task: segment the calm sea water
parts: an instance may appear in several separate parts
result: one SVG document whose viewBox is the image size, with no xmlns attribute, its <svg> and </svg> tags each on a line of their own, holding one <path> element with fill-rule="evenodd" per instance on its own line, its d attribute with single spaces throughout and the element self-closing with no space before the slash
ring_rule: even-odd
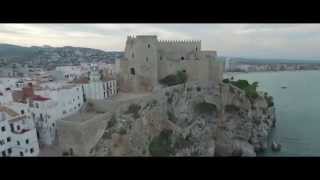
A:
<svg viewBox="0 0 320 180">
<path fill-rule="evenodd" d="M 271 138 L 281 143 L 282 147 L 281 152 L 273 152 L 269 150 L 260 156 L 320 156 L 320 82 L 319 84 L 320 76 L 320 71 L 296 71 L 294 72 L 272 72 L 237 74 L 225 74 L 225 78 L 232 76 L 236 79 L 245 79 L 250 82 L 259 81 L 259 90 L 267 91 L 271 95 L 273 96 L 276 109 L 276 114 L 277 120 L 276 127 L 271 134 Z M 287 86 L 287 89 L 282 89 L 281 86 Z"/>
</svg>

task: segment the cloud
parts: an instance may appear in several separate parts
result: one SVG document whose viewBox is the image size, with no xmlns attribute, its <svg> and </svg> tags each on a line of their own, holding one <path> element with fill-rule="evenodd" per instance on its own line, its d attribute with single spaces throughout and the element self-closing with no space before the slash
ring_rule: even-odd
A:
<svg viewBox="0 0 320 180">
<path fill-rule="evenodd" d="M 217 50 L 219 55 L 230 56 L 239 56 L 263 58 L 320 59 L 320 52 L 317 51 L 320 46 L 320 24 L 0 24 L 0 43 L 8 43 L 29 46 L 35 45 L 68 46 L 73 46 L 95 48 L 106 50 L 123 50 L 127 35 L 137 35 L 144 34 L 157 35 L 159 39 L 178 40 L 186 40 L 197 39 L 202 40 L 202 48 Z"/>
</svg>

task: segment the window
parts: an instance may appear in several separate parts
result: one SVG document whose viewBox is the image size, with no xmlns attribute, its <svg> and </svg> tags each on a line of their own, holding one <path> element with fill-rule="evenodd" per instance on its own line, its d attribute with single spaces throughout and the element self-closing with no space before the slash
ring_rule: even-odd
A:
<svg viewBox="0 0 320 180">
<path fill-rule="evenodd" d="M 80 103 L 78 103 L 78 107 L 80 107 Z"/>
<path fill-rule="evenodd" d="M 6 152 L 4 151 L 2 151 L 2 156 L 6 157 L 4 156 L 6 156 Z"/>
<path fill-rule="evenodd" d="M 81 97 L 77 96 L 78 99 L 81 99 L 79 98 Z"/>
<path fill-rule="evenodd" d="M 11 154 L 12 153 L 12 149 L 10 147 L 8 150 L 8 154 Z"/>
<path fill-rule="evenodd" d="M 13 124 L 10 124 L 11 131 L 14 131 L 14 127 Z"/>
<path fill-rule="evenodd" d="M 0 140 L 0 145 L 4 145 L 5 143 L 5 141 L 4 140 Z"/>
<path fill-rule="evenodd" d="M 132 53 L 132 58 L 134 58 L 134 53 Z"/>
<path fill-rule="evenodd" d="M 24 114 L 24 110 L 21 110 L 21 114 L 23 115 Z"/>
<path fill-rule="evenodd" d="M 34 151 L 34 149 L 32 147 L 30 150 L 31 155 Z"/>
<path fill-rule="evenodd" d="M 39 104 L 37 103 L 35 103 L 36 108 L 40 109 L 39 108 Z"/>
<path fill-rule="evenodd" d="M 25 144 L 29 144 L 29 140 L 27 138 L 25 142 L 27 143 Z"/>
<path fill-rule="evenodd" d="M 23 152 L 20 151 L 20 156 L 23 156 L 24 155 Z"/>
<path fill-rule="evenodd" d="M 17 145 L 20 145 L 20 143 L 21 142 L 17 141 Z"/>
<path fill-rule="evenodd" d="M 184 57 L 182 55 L 181 60 L 184 60 Z"/>
<path fill-rule="evenodd" d="M 196 45 L 196 51 L 198 51 L 198 47 Z"/>
<path fill-rule="evenodd" d="M 130 71 L 132 75 L 135 75 L 135 69 L 134 68 L 130 68 Z"/>
<path fill-rule="evenodd" d="M 160 56 L 160 60 L 162 60 L 162 56 Z"/>
<path fill-rule="evenodd" d="M 148 57 L 146 57 L 146 62 L 148 62 Z"/>
<path fill-rule="evenodd" d="M 20 125 L 17 125 L 17 130 L 20 130 Z"/>
<path fill-rule="evenodd" d="M 149 43 L 148 46 L 149 49 L 151 47 Z"/>
<path fill-rule="evenodd" d="M 53 122 L 52 126 L 54 127 L 55 125 Z"/>
<path fill-rule="evenodd" d="M 5 130 L 5 126 L 2 126 L 1 129 L 2 132 L 6 131 Z"/>
<path fill-rule="evenodd" d="M 7 137 L 7 142 L 11 142 L 11 138 L 9 137 Z"/>
</svg>

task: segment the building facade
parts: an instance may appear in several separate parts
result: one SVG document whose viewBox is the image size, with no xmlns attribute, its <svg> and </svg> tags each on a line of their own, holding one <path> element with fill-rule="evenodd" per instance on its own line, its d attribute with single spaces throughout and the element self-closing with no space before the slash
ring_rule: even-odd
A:
<svg viewBox="0 0 320 180">
<path fill-rule="evenodd" d="M 39 145 L 35 127 L 34 124 L 28 116 L 27 112 L 20 114 L 12 109 L 8 107 L 4 106 L 0 106 L 0 152 L 1 152 L 0 156 L 37 156 L 39 153 Z"/>
</svg>

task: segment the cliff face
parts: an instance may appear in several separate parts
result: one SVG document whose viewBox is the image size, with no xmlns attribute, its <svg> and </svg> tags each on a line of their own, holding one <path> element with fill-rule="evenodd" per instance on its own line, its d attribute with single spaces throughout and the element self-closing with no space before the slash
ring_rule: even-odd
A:
<svg viewBox="0 0 320 180">
<path fill-rule="evenodd" d="M 108 122 L 103 135 L 95 147 L 91 151 L 92 155 L 101 156 L 208 156 L 255 156 L 255 151 L 265 146 L 267 137 L 271 129 L 275 122 L 274 111 L 273 107 L 268 107 L 266 100 L 262 97 L 258 97 L 255 101 L 251 103 L 242 91 L 230 85 L 224 84 L 219 85 L 212 83 L 194 83 L 194 82 L 162 89 L 147 97 L 136 100 L 121 106 L 112 111 L 112 117 Z"/>
</svg>

